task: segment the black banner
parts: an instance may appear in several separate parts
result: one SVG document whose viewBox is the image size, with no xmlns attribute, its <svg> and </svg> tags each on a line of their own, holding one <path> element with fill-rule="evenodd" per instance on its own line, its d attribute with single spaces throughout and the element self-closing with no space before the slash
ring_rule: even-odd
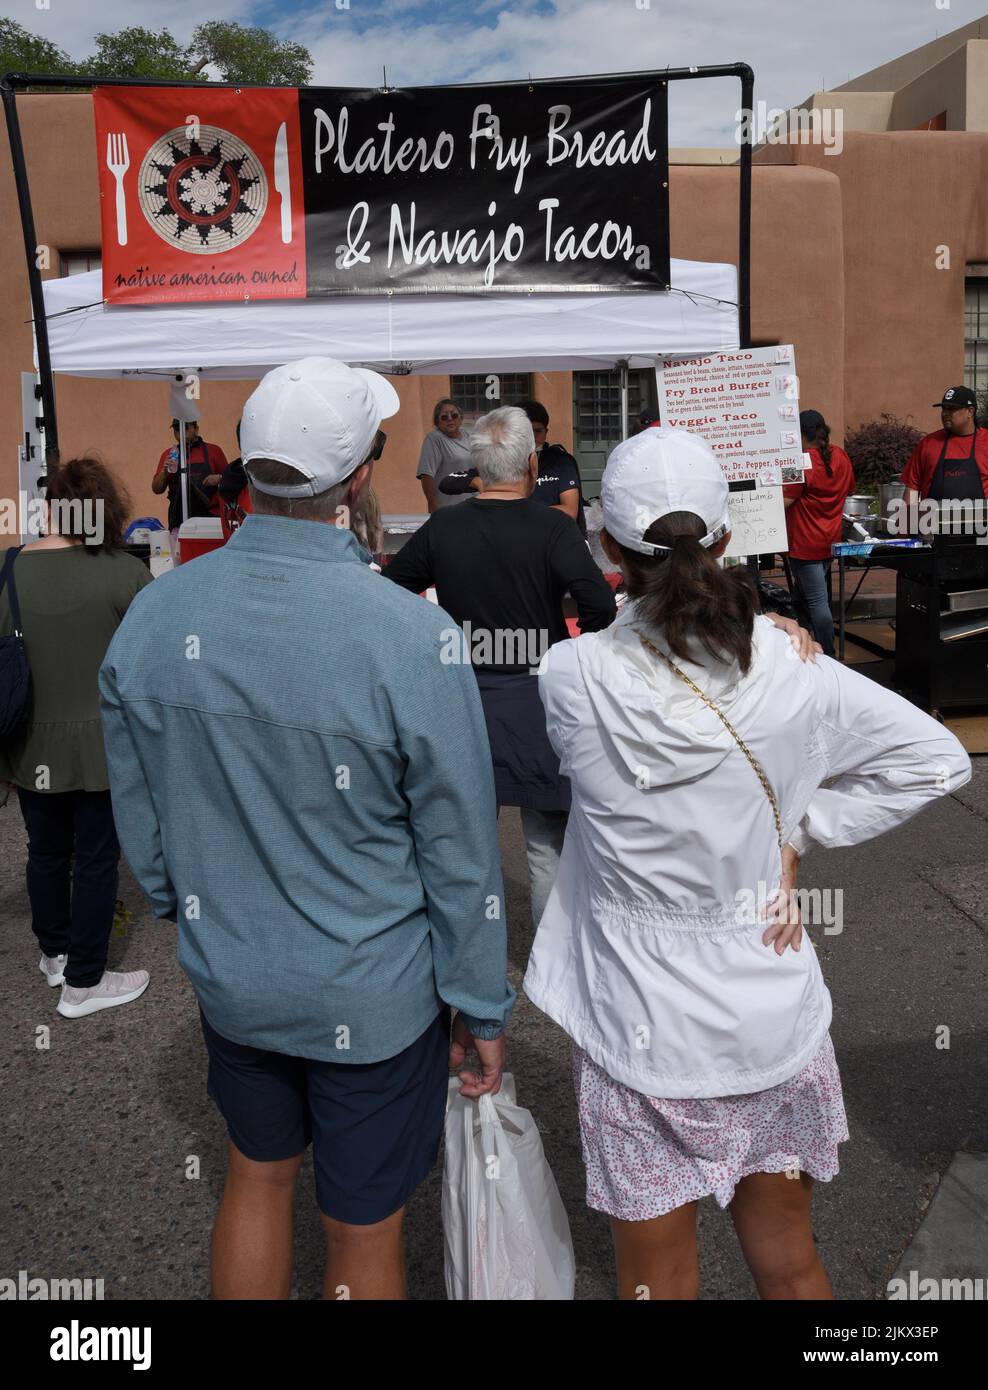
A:
<svg viewBox="0 0 988 1390">
<path fill-rule="evenodd" d="M 298 91 L 305 219 L 306 292 L 309 296 L 374 293 L 666 290 L 669 284 L 667 88 L 658 77 L 635 77 L 393 91 L 303 88 Z"/>
</svg>

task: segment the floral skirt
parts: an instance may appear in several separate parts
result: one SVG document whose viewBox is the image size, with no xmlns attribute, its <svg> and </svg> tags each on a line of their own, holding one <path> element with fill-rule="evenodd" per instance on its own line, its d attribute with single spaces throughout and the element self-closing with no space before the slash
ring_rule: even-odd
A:
<svg viewBox="0 0 988 1390">
<path fill-rule="evenodd" d="M 770 1089 L 749 1094 L 705 1099 L 648 1097 L 613 1079 L 574 1043 L 572 1061 L 586 1174 L 588 1206 L 623 1221 L 649 1220 L 702 1197 L 714 1196 L 722 1209 L 731 1203 L 738 1180 L 755 1172 L 805 1174 L 826 1182 L 838 1173 L 838 1145 L 849 1138 L 836 1059 L 829 1033 L 811 1061 L 791 1079 Z"/>
</svg>

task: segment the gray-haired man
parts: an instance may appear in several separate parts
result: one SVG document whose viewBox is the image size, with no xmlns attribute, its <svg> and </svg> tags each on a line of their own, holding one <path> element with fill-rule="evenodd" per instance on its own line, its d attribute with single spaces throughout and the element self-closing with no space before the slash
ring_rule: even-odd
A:
<svg viewBox="0 0 988 1390">
<path fill-rule="evenodd" d="M 520 807 L 527 848 L 533 919 L 537 926 L 556 875 L 570 803 L 569 780 L 560 776 L 559 761 L 548 740 L 535 671 L 547 647 L 569 637 L 561 601 L 568 590 L 576 602 L 581 628 L 585 632 L 606 628 L 616 615 L 613 593 L 593 559 L 576 523 L 566 514 L 531 500 L 539 467 L 531 422 L 523 409 L 504 406 L 479 419 L 470 438 L 471 461 L 484 487 L 457 508 L 435 512 L 384 570 L 389 579 L 416 592 L 435 584 L 439 601 L 463 629 L 450 635 L 445 657 L 473 665 L 482 696 L 493 761 L 498 804 Z M 436 710 L 437 722 L 447 724 L 447 711 Z"/>
</svg>

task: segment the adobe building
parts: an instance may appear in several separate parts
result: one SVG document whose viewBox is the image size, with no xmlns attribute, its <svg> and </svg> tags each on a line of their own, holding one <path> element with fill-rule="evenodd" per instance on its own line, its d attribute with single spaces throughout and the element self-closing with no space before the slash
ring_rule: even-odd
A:
<svg viewBox="0 0 988 1390">
<path fill-rule="evenodd" d="M 840 441 L 845 430 L 889 412 L 930 430 L 940 423 L 930 404 L 952 383 L 988 388 L 988 80 L 988 44 L 968 26 L 835 92 L 815 94 L 805 106 L 825 100 L 844 122 L 842 145 L 767 142 L 755 152 L 752 221 L 752 340 L 757 345 L 794 342 L 803 406 L 821 410 Z M 90 96 L 31 94 L 18 99 L 39 244 L 48 248 L 48 276 L 84 271 L 100 264 L 100 236 L 96 145 Z M 57 377 L 56 391 L 62 457 L 96 449 L 129 486 L 135 515 L 165 515 L 163 500 L 150 493 L 150 480 L 161 451 L 172 442 L 167 386 L 162 383 L 96 381 Z M 32 370 L 30 303 L 11 164 L 5 143 L 0 184 L 0 497 L 16 497 L 21 426 L 20 373 Z M 671 153 L 671 254 L 686 259 L 737 262 L 737 147 L 732 150 Z M 607 451 L 622 437 L 617 373 L 586 371 L 501 378 L 504 402 L 529 394 L 545 402 L 551 417 L 550 438 L 572 448 L 581 463 L 587 496 L 594 496 Z M 460 401 L 468 418 L 489 408 L 482 377 L 396 377 L 402 407 L 374 476 L 384 513 L 424 513 L 424 500 L 414 469 L 435 401 L 448 393 Z M 234 429 L 252 382 L 206 382 L 199 419 L 203 436 L 235 457 Z M 654 376 L 632 372 L 629 417 L 654 395 Z M 906 119 L 923 129 L 901 129 Z"/>
<path fill-rule="evenodd" d="M 841 110 L 844 128 L 864 132 L 924 130 L 933 131 L 988 131 L 988 17 L 987 15 L 833 89 L 814 93 L 795 109 Z"/>
</svg>

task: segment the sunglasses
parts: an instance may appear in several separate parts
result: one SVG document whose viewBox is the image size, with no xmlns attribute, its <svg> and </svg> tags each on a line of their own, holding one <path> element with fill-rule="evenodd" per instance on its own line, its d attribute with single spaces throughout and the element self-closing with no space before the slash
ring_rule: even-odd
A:
<svg viewBox="0 0 988 1390">
<path fill-rule="evenodd" d="M 445 422 L 458 420 L 462 418 L 460 412 L 447 413 L 441 413 L 438 417 L 439 421 Z"/>
<path fill-rule="evenodd" d="M 376 461 L 380 459 L 383 453 L 387 438 L 387 434 L 382 430 L 378 430 L 374 442 L 369 458 L 370 461 Z"/>
</svg>

